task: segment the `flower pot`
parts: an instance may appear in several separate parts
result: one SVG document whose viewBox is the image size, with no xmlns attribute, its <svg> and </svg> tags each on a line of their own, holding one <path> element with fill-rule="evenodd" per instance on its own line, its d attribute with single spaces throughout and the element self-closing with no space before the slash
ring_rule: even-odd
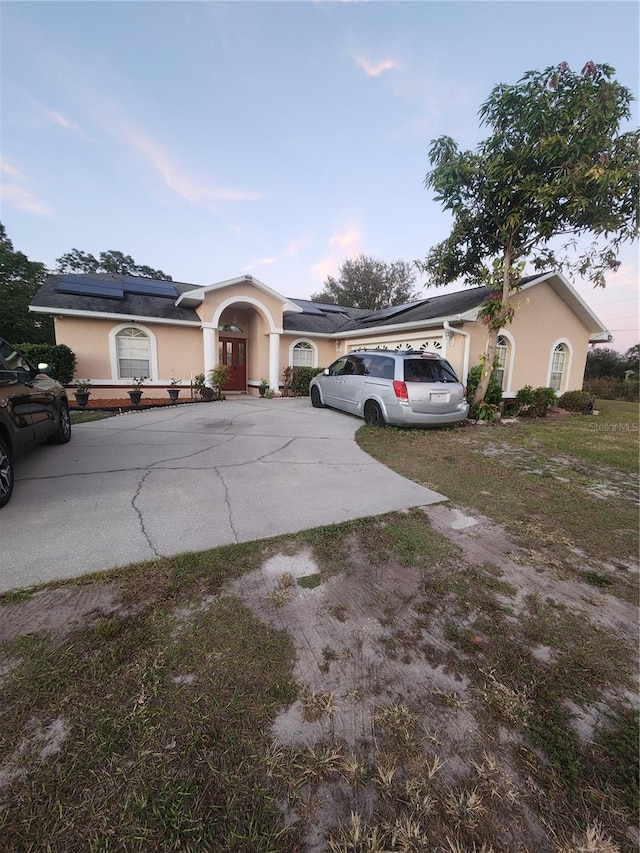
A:
<svg viewBox="0 0 640 853">
<path fill-rule="evenodd" d="M 265 397 L 266 390 L 267 390 L 265 386 L 259 386 L 259 393 L 260 397 Z"/>
<path fill-rule="evenodd" d="M 130 398 L 133 405 L 139 405 L 143 392 L 138 390 L 133 390 L 128 392 Z"/>
<path fill-rule="evenodd" d="M 77 403 L 79 407 L 84 408 L 87 404 L 89 399 L 90 393 L 88 392 L 75 392 L 74 395 Z"/>
<path fill-rule="evenodd" d="M 171 401 L 175 403 L 177 400 L 180 392 L 180 388 L 171 388 L 167 390 Z"/>
</svg>

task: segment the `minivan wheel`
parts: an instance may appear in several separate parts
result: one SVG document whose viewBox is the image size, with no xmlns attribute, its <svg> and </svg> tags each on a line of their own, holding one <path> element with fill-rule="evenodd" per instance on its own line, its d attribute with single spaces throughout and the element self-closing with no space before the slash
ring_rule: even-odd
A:
<svg viewBox="0 0 640 853">
<path fill-rule="evenodd" d="M 316 408 L 320 408 L 324 407 L 321 398 L 319 390 L 316 386 L 313 386 L 310 393 L 312 406 Z"/>
<path fill-rule="evenodd" d="M 14 482 L 14 471 L 13 462 L 9 448 L 4 439 L 0 438 L 0 508 L 7 504 L 12 494 Z"/>
<path fill-rule="evenodd" d="M 57 430 L 48 438 L 48 442 L 52 444 L 63 444 L 69 442 L 71 435 L 71 425 L 68 405 L 62 402 L 59 413 L 59 421 Z"/>
<path fill-rule="evenodd" d="M 364 411 L 364 419 L 366 424 L 373 426 L 381 427 L 385 425 L 385 423 L 381 408 L 375 401 L 369 401 L 365 404 Z"/>
</svg>

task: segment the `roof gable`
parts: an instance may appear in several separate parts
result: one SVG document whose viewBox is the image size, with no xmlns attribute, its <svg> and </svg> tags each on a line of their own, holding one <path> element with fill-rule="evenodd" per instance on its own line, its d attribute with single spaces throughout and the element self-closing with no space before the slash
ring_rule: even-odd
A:
<svg viewBox="0 0 640 853">
<path fill-rule="evenodd" d="M 302 313 L 302 309 L 291 300 L 270 288 L 262 282 L 249 274 L 203 286 L 195 286 L 190 290 L 180 295 L 176 303 L 176 307 L 183 304 L 194 307 L 202 303 L 208 293 L 240 284 L 249 284 L 253 287 L 262 291 L 283 304 L 283 310 Z"/>
</svg>

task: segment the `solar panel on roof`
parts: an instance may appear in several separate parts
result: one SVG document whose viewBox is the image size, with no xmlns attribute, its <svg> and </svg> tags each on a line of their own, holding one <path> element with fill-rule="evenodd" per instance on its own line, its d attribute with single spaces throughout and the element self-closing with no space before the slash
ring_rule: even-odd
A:
<svg viewBox="0 0 640 853">
<path fill-rule="evenodd" d="M 123 276 L 124 292 L 133 294 L 157 296 L 176 299 L 178 294 L 175 287 L 171 282 L 149 279 L 145 279 Z"/>
<path fill-rule="evenodd" d="M 320 310 L 324 313 L 338 313 L 345 314 L 345 307 L 332 304 L 322 304 L 322 308 Z"/>
<path fill-rule="evenodd" d="M 63 277 L 56 285 L 56 291 L 60 293 L 115 299 L 122 300 L 124 296 L 122 282 L 120 281 L 90 279 L 81 277 L 76 279 L 67 278 Z"/>
<path fill-rule="evenodd" d="M 416 302 L 416 301 L 393 306 L 374 312 L 363 317 L 357 318 L 356 322 L 369 322 L 373 321 L 377 322 L 378 320 L 387 319 L 402 313 L 405 311 L 423 304 L 430 300 L 421 300 Z"/>
</svg>

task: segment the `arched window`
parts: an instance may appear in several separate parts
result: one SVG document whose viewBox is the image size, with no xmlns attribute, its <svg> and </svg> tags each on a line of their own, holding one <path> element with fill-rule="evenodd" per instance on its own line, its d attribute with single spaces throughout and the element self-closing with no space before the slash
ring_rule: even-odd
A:
<svg viewBox="0 0 640 853">
<path fill-rule="evenodd" d="M 552 358 L 550 376 L 550 387 L 558 392 L 561 390 L 567 350 L 565 344 L 558 344 L 553 351 Z"/>
<path fill-rule="evenodd" d="M 127 327 L 116 333 L 116 350 L 118 378 L 123 379 L 138 377 L 147 378 L 151 377 L 151 348 L 149 336 L 139 328 Z"/>
<path fill-rule="evenodd" d="M 501 336 L 497 338 L 497 344 L 495 354 L 496 367 L 494 368 L 493 375 L 495 379 L 503 390 L 505 389 L 505 378 L 507 361 L 508 345 L 508 341 L 505 337 Z"/>
<path fill-rule="evenodd" d="M 311 344 L 305 341 L 299 341 L 294 346 L 292 352 L 292 363 L 294 367 L 313 367 L 314 350 Z"/>
</svg>

